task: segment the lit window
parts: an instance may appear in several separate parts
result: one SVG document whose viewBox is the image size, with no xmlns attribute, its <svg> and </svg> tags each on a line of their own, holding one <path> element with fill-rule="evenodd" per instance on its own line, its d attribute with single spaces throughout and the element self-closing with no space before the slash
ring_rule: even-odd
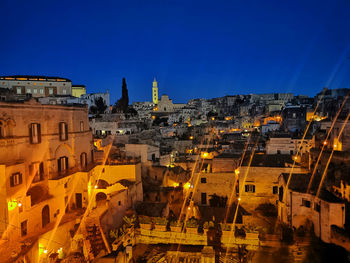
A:
<svg viewBox="0 0 350 263">
<path fill-rule="evenodd" d="M 32 123 L 31 122 L 29 131 L 30 135 L 30 143 L 35 144 L 40 143 L 41 141 L 41 131 L 40 124 L 38 123 Z"/>
<path fill-rule="evenodd" d="M 22 90 L 22 88 L 21 87 L 17 87 L 16 90 L 17 94 L 21 94 Z"/>
<path fill-rule="evenodd" d="M 40 94 L 44 94 L 44 90 L 42 89 L 40 89 Z"/>
<path fill-rule="evenodd" d="M 22 184 L 22 174 L 20 173 L 15 173 L 11 175 L 10 180 L 10 186 L 12 187 L 16 186 L 20 184 Z"/>
<path fill-rule="evenodd" d="M 33 93 L 36 94 L 37 94 L 37 90 L 38 89 L 34 88 Z"/>
<path fill-rule="evenodd" d="M 63 172 L 66 172 L 68 169 L 68 157 L 64 156 L 62 158 L 61 156 L 58 160 L 58 171 L 59 173 Z"/>
<path fill-rule="evenodd" d="M 255 193 L 255 185 L 247 184 L 249 185 L 245 185 L 245 192 L 248 192 Z"/>
<path fill-rule="evenodd" d="M 63 89 L 63 94 L 66 94 L 66 89 Z"/>
<path fill-rule="evenodd" d="M 60 141 L 64 141 L 68 139 L 68 125 L 64 122 L 60 122 L 59 125 L 59 135 Z"/>
<path fill-rule="evenodd" d="M 53 93 L 53 88 L 49 88 L 49 95 L 52 95 Z"/>
</svg>

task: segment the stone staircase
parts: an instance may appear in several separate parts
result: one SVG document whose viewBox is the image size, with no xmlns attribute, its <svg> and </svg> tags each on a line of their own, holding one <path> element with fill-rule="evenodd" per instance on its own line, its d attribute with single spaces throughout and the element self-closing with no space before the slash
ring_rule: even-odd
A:
<svg viewBox="0 0 350 263">
<path fill-rule="evenodd" d="M 87 225 L 86 228 L 87 233 L 87 237 L 86 237 L 90 244 L 90 251 L 89 251 L 93 256 L 93 258 L 96 258 L 103 249 L 106 253 L 107 251 L 107 250 L 102 237 L 100 229 L 97 225 Z"/>
</svg>

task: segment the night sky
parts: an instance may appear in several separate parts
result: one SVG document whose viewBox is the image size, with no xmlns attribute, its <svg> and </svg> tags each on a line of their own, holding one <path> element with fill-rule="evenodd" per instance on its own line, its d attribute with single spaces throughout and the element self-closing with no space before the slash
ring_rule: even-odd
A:
<svg viewBox="0 0 350 263">
<path fill-rule="evenodd" d="M 161 94 L 167 94 L 176 102 L 186 102 L 192 98 L 207 98 L 238 94 L 284 92 L 313 96 L 325 86 L 332 88 L 350 88 L 350 4 L 350 0 L 313 1 L 309 0 L 277 1 L 264 0 L 216 1 L 170 1 L 166 0 L 116 1 L 33 1 L 1 0 L 0 32 L 2 37 L 0 44 L 0 75 L 42 75 L 66 77 L 72 80 L 73 84 L 86 84 L 88 92 L 103 92 L 110 89 L 112 103 L 121 96 L 122 76 L 127 80 L 130 102 L 150 100 L 153 77 L 157 77 Z"/>
</svg>

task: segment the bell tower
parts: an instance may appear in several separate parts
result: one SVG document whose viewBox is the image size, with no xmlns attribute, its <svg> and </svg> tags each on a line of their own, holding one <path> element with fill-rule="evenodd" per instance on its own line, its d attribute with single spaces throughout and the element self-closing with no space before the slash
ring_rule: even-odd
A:
<svg viewBox="0 0 350 263">
<path fill-rule="evenodd" d="M 153 102 L 156 106 L 158 103 L 158 88 L 156 78 L 154 78 L 152 90 L 152 94 Z"/>
</svg>

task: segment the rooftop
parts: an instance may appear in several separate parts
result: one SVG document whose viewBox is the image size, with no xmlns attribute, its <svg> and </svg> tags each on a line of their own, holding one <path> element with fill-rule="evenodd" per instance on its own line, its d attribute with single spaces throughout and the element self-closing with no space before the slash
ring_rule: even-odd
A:
<svg viewBox="0 0 350 263">
<path fill-rule="evenodd" d="M 43 81 L 66 82 L 70 82 L 72 81 L 66 78 L 65 78 L 50 76 L 46 76 L 28 75 L 13 75 L 9 76 L 0 76 L 0 80 L 8 80 L 27 81 Z"/>
<path fill-rule="evenodd" d="M 278 154 L 274 155 L 260 154 L 255 154 L 252 161 L 251 166 L 254 167 L 286 167 L 286 164 L 292 164 L 293 162 L 291 155 L 286 155 Z M 250 158 L 250 154 L 246 155 L 243 161 L 242 166 L 247 166 L 249 163 Z"/>
<path fill-rule="evenodd" d="M 301 193 L 305 193 L 307 192 L 307 188 L 311 177 L 311 174 L 303 174 L 297 173 L 299 174 L 292 174 L 292 176 L 290 180 L 288 188 L 293 191 Z M 319 198 L 325 201 L 332 203 L 343 203 L 343 200 L 342 200 L 330 192 L 323 188 L 322 188 L 320 192 Z M 314 195 L 316 192 L 320 182 L 320 176 L 315 174 L 312 185 L 311 186 L 310 194 Z M 283 173 L 282 175 L 285 182 L 287 182 L 289 177 L 289 173 Z"/>
</svg>

